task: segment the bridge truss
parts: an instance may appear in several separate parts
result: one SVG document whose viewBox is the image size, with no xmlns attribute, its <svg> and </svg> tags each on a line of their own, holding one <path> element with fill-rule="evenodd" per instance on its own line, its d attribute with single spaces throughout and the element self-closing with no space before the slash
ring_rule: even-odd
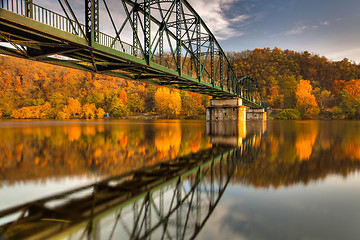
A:
<svg viewBox="0 0 360 240">
<path fill-rule="evenodd" d="M 244 104 L 254 108 L 261 108 L 261 97 L 255 81 L 250 77 L 238 77 L 233 70 L 224 52 L 215 37 L 187 0 L 85 0 L 84 15 L 79 13 L 79 9 L 74 10 L 68 0 L 57 0 L 64 14 L 62 15 L 33 3 L 33 0 L 2 0 L 0 4 L 0 41 L 8 45 L 0 44 L 0 53 L 109 75 L 135 80 L 145 81 L 171 87 L 209 95 L 218 98 L 228 98 L 239 97 L 243 99 Z M 80 23 L 79 19 L 84 19 L 85 24 Z"/>
</svg>

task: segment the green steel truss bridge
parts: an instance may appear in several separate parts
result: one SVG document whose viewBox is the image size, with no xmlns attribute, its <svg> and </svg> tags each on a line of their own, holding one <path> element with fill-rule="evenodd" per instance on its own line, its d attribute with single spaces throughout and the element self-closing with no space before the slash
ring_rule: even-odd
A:
<svg viewBox="0 0 360 240">
<path fill-rule="evenodd" d="M 221 99 L 238 97 L 242 99 L 244 105 L 254 108 L 261 108 L 261 96 L 256 83 L 251 77 L 247 76 L 240 77 L 236 75 L 219 43 L 201 18 L 187 0 L 84 0 L 83 10 L 75 9 L 68 0 L 58 0 L 58 5 L 63 13 L 59 14 L 36 4 L 31 0 L 0 0 L 0 54 L 4 54 L 73 68 L 135 80 L 144 81 L 179 89 L 205 94 Z"/>
<path fill-rule="evenodd" d="M 141 169 L 119 176 L 115 176 L 90 185 L 75 189 L 0 211 L 0 239 L 108 239 L 194 239 L 204 226 L 218 204 L 233 176 L 239 168 L 246 167 L 252 164 L 260 150 L 257 138 L 261 138 L 261 134 L 257 134 L 244 139 L 241 146 L 218 146 L 152 166 Z"/>
</svg>

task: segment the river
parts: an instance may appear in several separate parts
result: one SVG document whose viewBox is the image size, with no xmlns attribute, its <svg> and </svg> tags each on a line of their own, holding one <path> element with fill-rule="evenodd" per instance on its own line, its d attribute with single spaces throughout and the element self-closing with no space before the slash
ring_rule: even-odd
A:
<svg viewBox="0 0 360 240">
<path fill-rule="evenodd" d="M 173 239 L 284 239 L 358 239 L 360 235 L 360 121 L 286 121 L 274 120 L 233 124 L 226 123 L 210 124 L 200 120 L 98 121 L 0 121 L 0 239 L 47 239 L 51 237 L 62 239 Z"/>
</svg>

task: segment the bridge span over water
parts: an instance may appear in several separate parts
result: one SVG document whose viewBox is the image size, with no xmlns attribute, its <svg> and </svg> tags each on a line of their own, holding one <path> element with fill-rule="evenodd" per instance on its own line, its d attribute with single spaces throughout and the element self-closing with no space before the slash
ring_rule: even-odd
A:
<svg viewBox="0 0 360 240">
<path fill-rule="evenodd" d="M 120 0 L 116 1 L 102 0 L 84 0 L 83 10 L 74 7 L 75 3 L 67 0 L 57 0 L 58 4 L 62 10 L 61 14 L 38 5 L 32 0 L 1 0 L 0 5 L 0 54 L 4 54 L 93 72 L 135 80 L 143 81 L 209 95 L 219 99 L 241 98 L 243 105 L 253 108 L 262 108 L 261 101 L 261 96 L 255 80 L 248 76 L 236 76 L 223 50 L 214 36 L 201 18 L 187 0 Z"/>
</svg>

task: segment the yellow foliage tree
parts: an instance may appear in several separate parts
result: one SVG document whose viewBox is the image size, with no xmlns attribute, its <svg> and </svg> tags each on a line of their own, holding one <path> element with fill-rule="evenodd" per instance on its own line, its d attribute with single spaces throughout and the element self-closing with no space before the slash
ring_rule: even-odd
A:
<svg viewBox="0 0 360 240">
<path fill-rule="evenodd" d="M 299 84 L 297 85 L 296 96 L 297 102 L 296 106 L 304 118 L 313 118 L 318 115 L 320 111 L 319 108 L 318 104 L 315 97 L 312 93 L 313 90 L 309 80 L 300 80 Z"/>
<path fill-rule="evenodd" d="M 79 101 L 77 99 L 69 98 L 68 107 L 69 112 L 73 117 L 77 114 L 80 114 L 81 110 L 81 105 Z"/>
<path fill-rule="evenodd" d="M 169 117 L 175 117 L 179 115 L 181 111 L 181 99 L 180 92 L 177 90 L 170 91 L 168 88 L 163 87 L 158 89 L 157 90 L 155 94 L 155 106 L 157 110 L 158 113 L 164 116 Z"/>
<path fill-rule="evenodd" d="M 47 102 L 44 104 L 45 105 L 24 107 L 17 110 L 14 110 L 12 114 L 12 117 L 18 119 L 44 119 L 51 118 L 53 114 L 54 110 L 51 106 L 50 103 Z"/>
<path fill-rule="evenodd" d="M 105 112 L 102 108 L 98 108 L 96 111 L 96 118 L 99 119 L 103 119 L 105 114 Z"/>
<path fill-rule="evenodd" d="M 62 111 L 60 113 L 59 111 L 58 117 L 62 119 L 68 119 L 76 117 L 76 115 L 80 116 L 82 108 L 81 109 L 81 105 L 78 100 L 71 98 L 69 98 L 68 103 L 69 104 L 64 106 Z"/>
<path fill-rule="evenodd" d="M 96 118 L 96 110 L 97 110 L 95 106 L 95 104 L 91 103 L 93 104 L 87 104 L 83 105 L 82 110 L 82 112 L 81 117 L 87 119 L 92 119 Z"/>
</svg>

